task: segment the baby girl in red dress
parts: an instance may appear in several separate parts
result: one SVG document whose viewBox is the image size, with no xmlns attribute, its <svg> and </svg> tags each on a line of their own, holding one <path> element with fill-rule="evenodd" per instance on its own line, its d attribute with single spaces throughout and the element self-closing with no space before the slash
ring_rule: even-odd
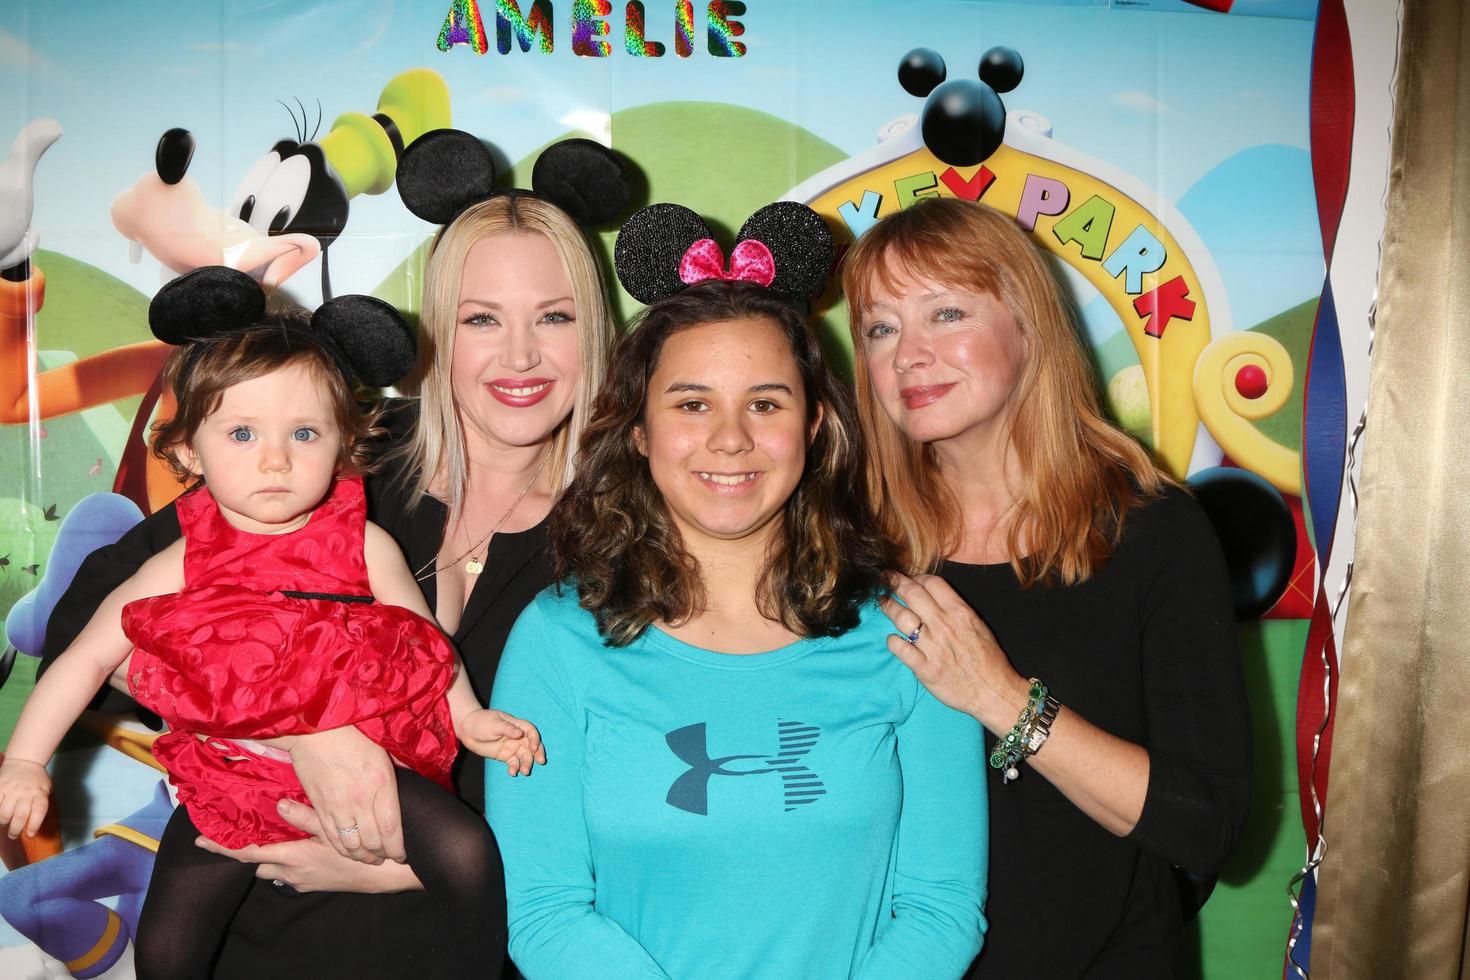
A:
<svg viewBox="0 0 1470 980">
<path fill-rule="evenodd" d="M 179 405 L 175 417 L 155 425 L 154 450 L 196 485 L 176 502 L 183 537 L 146 563 L 108 598 L 74 643 L 39 681 L 23 711 L 0 768 L 0 823 L 11 835 L 36 832 L 49 802 L 47 762 L 98 686 L 123 671 L 135 698 L 170 724 L 153 748 L 177 789 L 180 804 L 164 835 L 140 922 L 135 953 L 139 977 L 203 977 L 253 877 L 254 867 L 195 847 L 200 832 L 228 848 L 305 837 L 275 813 L 281 798 L 308 802 L 287 753 L 294 736 L 353 725 L 384 747 L 397 764 L 407 859 L 457 935 L 467 971 L 495 956 L 505 921 L 496 847 L 482 821 L 447 790 L 458 744 L 506 763 L 513 776 L 545 760 L 534 726 L 480 705 L 393 539 L 367 520 L 360 468 L 371 425 L 359 409 L 355 382 L 391 384 L 413 364 L 413 336 L 390 306 L 365 297 L 342 297 L 327 304 L 312 318 L 266 317 L 260 288 L 243 274 L 211 267 L 164 286 L 149 311 L 155 334 L 179 346 L 165 371 Z M 358 833 L 353 826 L 334 829 L 345 840 Z"/>
</svg>

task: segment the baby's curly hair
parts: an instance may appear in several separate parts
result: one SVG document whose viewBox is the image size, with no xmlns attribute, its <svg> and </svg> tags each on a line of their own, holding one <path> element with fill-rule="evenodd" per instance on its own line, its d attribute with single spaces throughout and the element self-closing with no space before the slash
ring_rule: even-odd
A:
<svg viewBox="0 0 1470 980">
<path fill-rule="evenodd" d="M 310 312 L 293 305 L 272 306 L 261 324 L 182 345 L 173 351 L 164 368 L 163 383 L 176 399 L 175 415 L 152 424 L 151 452 L 166 463 L 181 482 L 189 483 L 195 476 L 178 454 L 179 447 L 189 445 L 206 419 L 218 409 L 226 389 L 295 364 L 304 364 L 328 392 L 333 417 L 341 434 L 340 473 L 358 476 L 372 471 L 370 446 L 385 432 L 377 425 L 380 413 L 369 390 L 354 387 L 328 350 L 310 338 Z"/>
</svg>

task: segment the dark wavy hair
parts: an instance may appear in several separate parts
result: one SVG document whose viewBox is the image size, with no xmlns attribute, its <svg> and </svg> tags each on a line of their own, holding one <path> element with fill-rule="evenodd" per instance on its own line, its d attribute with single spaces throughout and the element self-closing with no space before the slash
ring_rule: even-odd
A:
<svg viewBox="0 0 1470 980">
<path fill-rule="evenodd" d="M 859 605 L 883 591 L 883 573 L 893 565 L 895 550 L 875 520 L 863 477 L 866 461 L 851 394 L 829 371 L 817 340 L 797 308 L 762 287 L 747 283 L 707 282 L 650 305 L 614 346 L 606 377 L 581 443 L 576 475 L 556 505 L 550 519 L 553 561 L 557 579 L 575 582 L 582 607 L 593 612 L 605 643 L 622 647 L 638 637 L 652 621 L 684 622 L 706 606 L 702 571 L 686 549 L 633 435 L 644 420 L 649 384 L 667 339 L 678 331 L 705 324 L 757 317 L 774 323 L 786 338 L 805 391 L 809 424 L 823 408 L 800 481 L 785 504 L 758 581 L 756 601 L 763 614 L 801 636 L 839 635 L 858 624 Z"/>
</svg>

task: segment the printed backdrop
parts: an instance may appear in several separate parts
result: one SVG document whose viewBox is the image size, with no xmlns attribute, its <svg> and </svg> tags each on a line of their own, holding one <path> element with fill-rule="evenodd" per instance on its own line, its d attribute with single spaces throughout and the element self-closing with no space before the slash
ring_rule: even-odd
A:
<svg viewBox="0 0 1470 980">
<path fill-rule="evenodd" d="M 783 196 L 813 204 L 847 243 L 880 216 L 930 194 L 982 200 L 1014 216 L 1050 254 L 1072 293 L 1110 410 L 1174 472 L 1196 484 L 1235 561 L 1242 651 L 1256 725 L 1256 784 L 1248 833 L 1191 933 L 1205 977 L 1264 976 L 1280 970 L 1291 911 L 1284 888 L 1306 855 L 1294 754 L 1298 683 L 1324 548 L 1301 458 L 1316 396 L 1308 381 L 1325 275 L 1309 122 L 1317 0 L 1104 0 L 1019 4 L 964 0 L 748 0 L 737 2 L 562 0 L 317 0 L 289 5 L 257 0 L 53 3 L 13 0 L 0 13 L 0 141 L 17 140 L 0 173 L 0 258 L 30 234 L 40 236 L 29 269 L 0 269 L 0 601 L 7 643 L 0 694 L 0 743 L 32 685 L 45 617 L 83 558 L 179 491 L 148 459 L 144 437 L 161 401 L 156 378 L 164 353 L 147 332 L 146 304 L 161 283 L 195 266 L 226 261 L 315 306 L 326 291 L 375 293 L 414 313 L 429 226 L 409 215 L 392 189 L 395 142 L 447 124 L 479 134 L 521 185 L 540 146 L 574 133 L 609 143 L 636 167 L 639 203 L 673 200 L 697 210 L 727 237 L 760 205 Z M 41 842 L 0 847 L 0 976 L 40 969 L 36 941 L 79 977 L 106 975 L 128 939 L 151 862 L 150 837 L 169 807 L 140 725 L 97 716 L 78 726 L 55 762 L 59 822 Z M 841 299 L 829 293 L 813 309 L 831 352 L 850 365 Z M 1324 438 L 1342 441 L 1330 412 Z"/>
</svg>

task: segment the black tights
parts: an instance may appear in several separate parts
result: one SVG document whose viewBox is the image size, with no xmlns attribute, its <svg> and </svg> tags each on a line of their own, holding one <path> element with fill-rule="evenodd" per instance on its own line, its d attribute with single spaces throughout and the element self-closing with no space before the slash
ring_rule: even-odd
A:
<svg viewBox="0 0 1470 980">
<path fill-rule="evenodd" d="M 409 769 L 396 769 L 406 857 L 439 911 L 441 926 L 454 946 L 463 977 L 497 974 L 505 950 L 505 908 L 499 852 L 484 820 L 445 790 Z M 162 837 L 136 936 L 135 967 L 138 980 L 208 980 L 224 936 L 251 885 L 256 867 L 201 849 L 193 843 L 198 834 L 184 806 L 178 806 Z"/>
</svg>

